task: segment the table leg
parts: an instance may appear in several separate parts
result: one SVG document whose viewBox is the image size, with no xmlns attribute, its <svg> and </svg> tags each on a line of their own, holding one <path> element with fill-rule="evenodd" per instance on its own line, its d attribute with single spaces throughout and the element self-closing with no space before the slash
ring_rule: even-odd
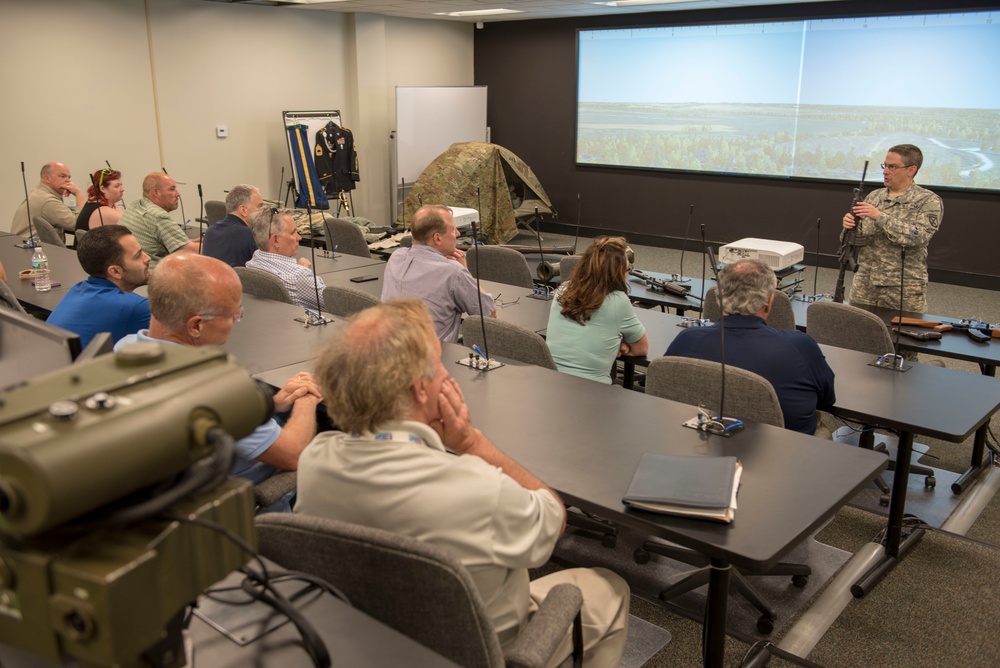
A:
<svg viewBox="0 0 1000 668">
<path fill-rule="evenodd" d="M 952 490 L 954 494 L 960 494 L 977 479 L 984 469 L 984 457 L 986 437 L 989 426 L 989 420 L 976 431 L 974 441 L 970 467 L 959 479 L 952 484 Z M 983 375 L 996 377 L 996 365 L 983 365 Z"/>
<path fill-rule="evenodd" d="M 890 500 L 888 524 L 884 541 L 885 545 L 885 553 L 878 562 L 861 577 L 851 588 L 852 594 L 859 599 L 869 592 L 922 537 L 924 533 L 924 529 L 916 529 L 903 541 L 903 520 L 912 453 L 913 439 L 912 432 L 900 432 L 897 448 L 896 462 Z"/>
<path fill-rule="evenodd" d="M 721 668 L 724 664 L 728 600 L 729 596 L 730 564 L 712 557 L 710 567 L 708 596 L 707 597 L 705 626 L 703 632 L 703 665 L 707 668 Z"/>
</svg>

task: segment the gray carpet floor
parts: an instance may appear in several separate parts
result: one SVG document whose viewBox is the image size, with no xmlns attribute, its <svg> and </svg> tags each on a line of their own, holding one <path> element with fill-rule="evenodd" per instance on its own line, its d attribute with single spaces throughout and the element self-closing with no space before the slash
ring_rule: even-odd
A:
<svg viewBox="0 0 1000 668">
<path fill-rule="evenodd" d="M 993 621 L 1000 618 L 1000 499 L 993 498 L 968 532 L 969 539 L 931 531 L 867 597 L 851 602 L 809 655 L 809 660 L 830 668 L 865 666 L 932 668 L 947 666 L 983 668 L 1000 666 L 1000 638 Z M 701 625 L 634 595 L 631 614 L 670 631 L 673 640 L 646 664 L 650 667 L 692 668 L 700 665 Z M 1000 322 L 1000 295 L 987 290 L 932 283 L 928 290 L 928 312 L 948 317 L 976 317 L 989 322 Z M 884 526 L 884 516 L 862 509 L 845 506 L 816 537 L 816 541 L 853 553 L 869 543 Z M 944 471 L 961 472 L 970 464 L 971 442 L 953 443 L 918 437 L 931 448 L 922 463 Z M 633 245 L 638 269 L 670 273 L 680 271 L 680 250 Z M 805 274 L 804 291 L 812 295 L 814 275 L 818 293 L 832 293 L 836 285 L 837 270 L 808 268 Z M 752 645 L 732 637 L 727 640 L 726 666 L 737 666 Z M 684 273 L 701 275 L 701 253 L 685 252 Z M 974 364 L 946 359 L 947 367 L 979 374 L 979 368 Z M 544 233 L 545 244 L 572 242 L 571 236 Z M 952 497 L 948 485 L 939 482 L 935 495 Z M 1000 437 L 1000 415 L 994 415 L 991 423 L 992 433 Z M 774 633 L 776 643 L 797 618 L 793 618 Z M 534 236 L 522 235 L 512 243 L 534 243 Z M 794 664 L 773 658 L 768 665 L 782 667 Z M 589 241 L 581 238 L 580 251 Z"/>
</svg>

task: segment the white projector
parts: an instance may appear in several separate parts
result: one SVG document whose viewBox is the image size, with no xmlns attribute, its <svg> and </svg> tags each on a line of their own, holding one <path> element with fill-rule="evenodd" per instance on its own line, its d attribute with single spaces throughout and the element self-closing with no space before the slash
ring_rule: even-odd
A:
<svg viewBox="0 0 1000 668">
<path fill-rule="evenodd" d="M 719 261 L 726 264 L 748 259 L 755 259 L 763 262 L 775 271 L 783 270 L 803 260 L 804 256 L 804 249 L 802 245 L 796 243 L 754 238 L 745 238 L 720 247 Z"/>
<path fill-rule="evenodd" d="M 479 213 L 476 209 L 456 207 L 450 207 L 455 224 L 457 228 L 463 228 L 470 227 L 473 222 L 479 223 Z"/>
</svg>

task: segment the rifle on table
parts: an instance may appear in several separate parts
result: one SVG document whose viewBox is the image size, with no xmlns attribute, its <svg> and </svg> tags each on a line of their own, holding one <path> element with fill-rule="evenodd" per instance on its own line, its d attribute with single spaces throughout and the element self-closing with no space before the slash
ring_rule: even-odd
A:
<svg viewBox="0 0 1000 668">
<path fill-rule="evenodd" d="M 970 318 L 958 319 L 944 319 L 937 321 L 895 316 L 890 322 L 894 325 L 898 325 L 930 328 L 937 332 L 945 332 L 954 330 L 966 332 L 969 337 L 978 342 L 985 342 L 991 338 L 1000 338 L 1000 326 L 994 325 Z"/>
<path fill-rule="evenodd" d="M 651 276 L 637 269 L 629 270 L 630 275 L 639 278 L 645 282 L 650 288 L 663 290 L 665 292 L 669 292 L 680 297 L 692 297 L 695 299 L 700 299 L 699 297 L 690 295 L 690 288 L 686 286 L 670 281 Z"/>
<path fill-rule="evenodd" d="M 833 299 L 836 303 L 844 303 L 844 289 L 845 273 L 849 270 L 853 273 L 857 272 L 859 251 L 861 247 L 867 244 L 867 239 L 858 238 L 858 226 L 860 222 L 858 216 L 853 214 L 853 207 L 864 199 L 864 184 L 869 161 L 865 160 L 862 176 L 858 187 L 853 190 L 853 197 L 851 208 L 856 227 L 842 231 L 841 244 L 838 255 L 840 268 Z"/>
</svg>

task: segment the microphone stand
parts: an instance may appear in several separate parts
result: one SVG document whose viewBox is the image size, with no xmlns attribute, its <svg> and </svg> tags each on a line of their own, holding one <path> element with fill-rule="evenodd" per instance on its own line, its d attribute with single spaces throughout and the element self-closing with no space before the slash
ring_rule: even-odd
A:
<svg viewBox="0 0 1000 668">
<path fill-rule="evenodd" d="M 313 277 L 313 283 L 316 297 L 317 311 L 314 312 L 307 308 L 304 309 L 306 315 L 293 319 L 298 322 L 302 322 L 304 327 L 319 326 L 334 322 L 333 320 L 324 316 L 322 310 L 322 302 L 318 286 L 318 277 L 315 262 L 315 245 L 312 231 L 311 210 L 310 203 L 306 202 L 307 222 L 311 259 L 311 266 Z"/>
<path fill-rule="evenodd" d="M 684 276 L 683 273 L 684 260 L 687 240 L 693 216 L 694 206 L 692 203 L 690 206 L 688 219 L 686 225 L 684 238 L 682 241 L 682 250 L 680 262 L 680 273 L 672 274 L 671 280 L 676 283 L 689 283 L 691 279 Z"/>
<path fill-rule="evenodd" d="M 505 366 L 502 362 L 490 358 L 488 351 L 488 341 L 486 331 L 485 320 L 488 316 L 484 313 L 480 280 L 477 269 L 476 280 L 483 339 L 484 351 L 480 351 L 478 346 L 473 346 L 474 352 L 469 352 L 469 357 L 458 360 L 458 364 L 485 372 Z M 473 251 L 476 256 L 476 264 L 478 269 L 479 263 L 476 223 L 472 221 L 472 230 L 474 247 Z"/>
<path fill-rule="evenodd" d="M 900 247 L 900 254 L 901 265 L 900 274 L 900 285 L 899 316 L 897 322 L 901 323 L 896 329 L 896 337 L 893 346 L 893 351 L 877 358 L 868 364 L 883 369 L 905 372 L 910 369 L 913 365 L 907 365 L 903 356 L 899 354 L 900 330 L 902 329 L 904 296 L 905 247 Z"/>
<path fill-rule="evenodd" d="M 814 287 L 812 295 L 797 295 L 793 298 L 806 303 L 811 303 L 822 300 L 827 295 L 821 295 L 817 293 L 818 277 L 818 263 L 820 251 L 820 236 L 821 218 L 817 218 L 816 225 L 816 246 L 814 272 Z"/>
<path fill-rule="evenodd" d="M 95 195 L 95 200 L 98 205 L 97 211 L 101 222 L 101 226 L 104 226 L 103 213 L 102 215 L 101 208 L 102 206 L 100 202 L 100 191 L 99 186 L 97 181 L 91 173 L 90 176 L 94 190 Z M 87 223 L 88 230 L 89 228 L 89 220 Z"/>
<path fill-rule="evenodd" d="M 550 293 L 547 280 L 543 280 L 543 288 L 533 288 L 533 292 L 527 296 L 530 298 L 546 301 L 552 299 L 552 294 Z M 536 206 L 535 211 L 536 227 L 535 231 L 539 250 L 540 265 L 545 262 L 540 233 L 538 227 L 538 209 Z M 477 268 L 478 266 L 478 255 L 477 257 Z"/>
<path fill-rule="evenodd" d="M 41 243 L 35 236 L 28 198 L 28 191 L 26 183 L 25 169 L 24 162 L 21 161 L 22 180 L 25 194 L 25 203 L 28 225 L 29 237 L 20 244 L 15 244 L 16 247 L 25 248 L 35 248 Z"/>
<path fill-rule="evenodd" d="M 178 201 L 180 206 L 182 218 L 182 226 L 185 231 L 188 229 L 188 223 L 184 208 L 183 199 L 178 189 Z M 164 166 L 161 166 L 161 169 L 164 174 L 169 176 L 169 174 Z"/>
<path fill-rule="evenodd" d="M 203 254 L 204 224 L 204 208 L 202 184 L 198 182 L 197 187 L 199 198 L 199 254 Z"/>
<path fill-rule="evenodd" d="M 700 300 L 703 306 L 704 304 L 706 273 L 706 253 L 707 249 L 705 224 L 701 224 L 700 227 L 702 246 L 702 264 L 701 287 L 701 295 Z"/>
<path fill-rule="evenodd" d="M 123 212 L 124 211 L 128 210 L 124 200 L 124 199 L 120 200 Z M 109 161 L 107 159 L 105 162 L 108 167 L 108 169 L 114 171 Z M 95 191 L 95 195 L 96 197 L 96 193 Z M 102 220 L 103 221 L 103 217 Z M 103 222 L 102 223 L 103 226 Z"/>
<path fill-rule="evenodd" d="M 719 282 L 716 257 L 713 248 L 707 249 L 711 262 L 713 275 L 717 284 L 716 292 L 719 305 L 720 317 L 719 321 L 720 335 L 720 362 L 721 380 L 720 403 L 718 415 L 713 417 L 701 407 L 697 416 L 684 422 L 683 425 L 703 432 L 716 434 L 727 437 L 743 428 L 743 422 L 738 419 L 725 416 L 726 371 L 724 341 L 725 336 L 724 309 L 721 293 L 721 286 Z"/>
</svg>

